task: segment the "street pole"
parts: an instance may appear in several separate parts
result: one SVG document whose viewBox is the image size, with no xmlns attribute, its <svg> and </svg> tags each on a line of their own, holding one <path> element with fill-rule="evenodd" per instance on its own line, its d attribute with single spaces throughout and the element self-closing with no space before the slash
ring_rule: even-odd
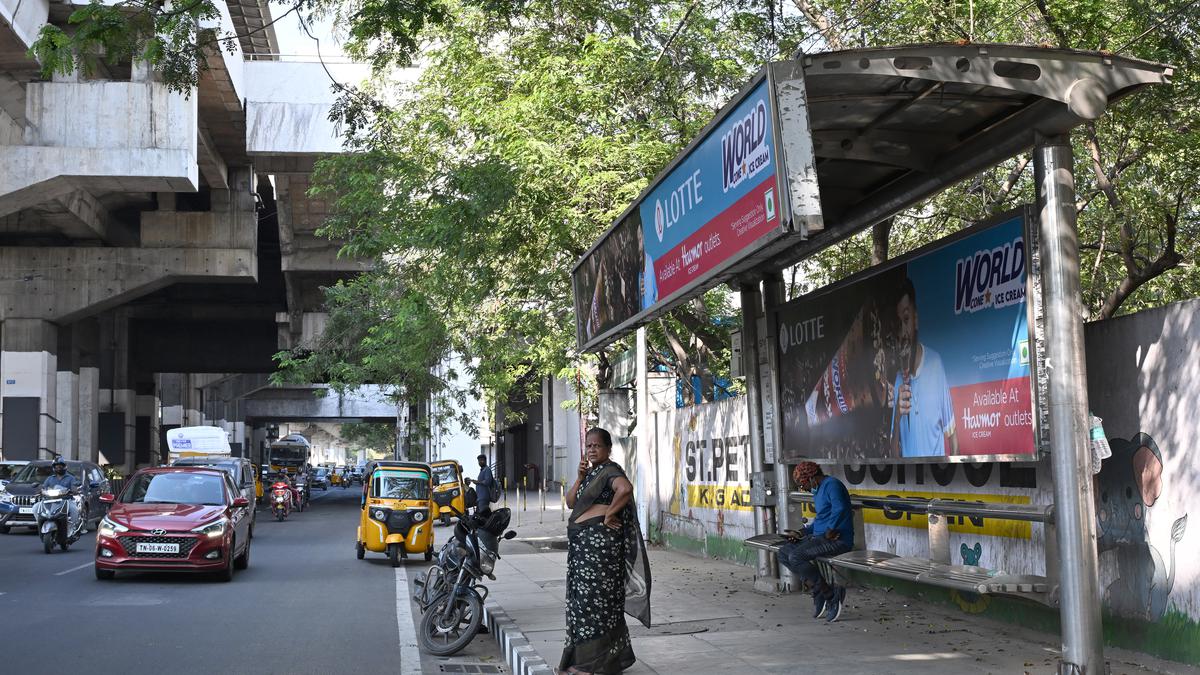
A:
<svg viewBox="0 0 1200 675">
<path fill-rule="evenodd" d="M 1035 178 L 1037 182 L 1045 364 L 1048 387 L 1049 439 L 1055 501 L 1055 522 L 1059 554 L 1062 651 L 1059 672 L 1064 675 L 1092 675 L 1106 672 L 1103 654 L 1096 529 L 1088 439 L 1088 409 L 1072 150 L 1068 137 L 1039 138 L 1034 152 Z"/>
<path fill-rule="evenodd" d="M 770 320 L 771 312 L 786 301 L 786 293 L 782 274 L 774 273 L 767 276 L 763 283 L 764 311 L 768 318 L 766 339 L 764 343 L 767 347 L 767 366 L 771 375 L 769 380 L 760 382 L 762 390 L 764 417 L 767 409 L 771 411 L 772 424 L 764 426 L 764 444 L 773 449 L 773 453 L 763 451 L 768 462 L 773 462 L 775 477 L 775 519 L 776 531 L 782 532 L 788 529 L 798 529 L 798 514 L 793 515 L 794 506 L 789 499 L 791 480 L 789 468 L 782 458 L 782 416 L 781 412 L 778 352 L 772 347 L 777 341 L 777 328 Z M 799 581 L 793 572 L 781 564 L 778 568 L 780 589 L 786 592 L 800 588 Z"/>
<path fill-rule="evenodd" d="M 747 391 L 746 395 L 749 423 L 749 430 L 751 469 L 755 476 L 761 476 L 765 468 L 765 449 L 763 439 L 763 426 L 758 355 L 758 321 L 763 299 L 757 283 L 742 283 L 740 291 L 743 345 L 742 354 Z M 777 584 L 774 555 L 766 551 L 757 550 L 755 589 L 775 592 Z M 755 534 L 774 533 L 775 527 L 771 512 L 765 507 L 755 505 L 753 510 Z"/>
</svg>

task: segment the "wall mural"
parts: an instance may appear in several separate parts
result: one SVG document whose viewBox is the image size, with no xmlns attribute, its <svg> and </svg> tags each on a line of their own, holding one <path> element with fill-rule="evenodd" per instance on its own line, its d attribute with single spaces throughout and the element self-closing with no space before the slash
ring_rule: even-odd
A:
<svg viewBox="0 0 1200 675">
<path fill-rule="evenodd" d="M 1176 578 L 1176 548 L 1186 532 L 1187 514 L 1174 518 L 1168 539 L 1151 542 L 1146 525 L 1149 511 L 1158 501 L 1164 487 L 1162 451 L 1152 437 L 1139 432 L 1130 440 L 1115 438 L 1109 440 L 1113 453 L 1104 463 L 1097 479 L 1098 550 L 1103 557 L 1108 551 L 1115 557 L 1117 576 L 1104 590 L 1104 602 L 1111 612 L 1124 616 L 1155 621 L 1164 616 Z"/>
</svg>

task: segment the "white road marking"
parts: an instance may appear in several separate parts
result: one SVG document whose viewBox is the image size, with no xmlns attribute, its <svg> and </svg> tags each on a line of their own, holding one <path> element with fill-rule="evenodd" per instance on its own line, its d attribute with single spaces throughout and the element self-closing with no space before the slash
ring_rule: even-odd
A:
<svg viewBox="0 0 1200 675">
<path fill-rule="evenodd" d="M 54 576 L 61 576 L 90 567 L 92 567 L 95 563 L 90 562 L 70 569 L 55 573 Z"/>
<path fill-rule="evenodd" d="M 422 675 L 421 658 L 417 642 L 416 628 L 414 622 L 407 575 L 404 565 L 395 569 L 396 585 L 396 609 L 398 628 L 399 645 L 401 656 L 401 662 L 400 675 Z"/>
</svg>

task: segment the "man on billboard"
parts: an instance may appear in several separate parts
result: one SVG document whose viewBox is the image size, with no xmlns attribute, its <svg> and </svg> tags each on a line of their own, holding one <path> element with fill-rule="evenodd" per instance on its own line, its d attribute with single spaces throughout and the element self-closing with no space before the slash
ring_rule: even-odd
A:
<svg viewBox="0 0 1200 675">
<path fill-rule="evenodd" d="M 911 279 L 905 279 L 897 305 L 901 365 L 889 390 L 889 405 L 892 409 L 890 438 L 893 453 L 905 457 L 931 457 L 957 454 L 958 447 L 953 406 L 942 360 L 939 354 L 918 340 L 918 318 L 916 292 Z"/>
</svg>

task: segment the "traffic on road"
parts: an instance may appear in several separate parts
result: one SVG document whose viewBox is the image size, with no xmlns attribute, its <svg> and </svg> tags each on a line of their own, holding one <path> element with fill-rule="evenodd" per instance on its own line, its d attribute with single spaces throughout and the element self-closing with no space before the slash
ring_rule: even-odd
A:
<svg viewBox="0 0 1200 675">
<path fill-rule="evenodd" d="M 401 672 L 429 672 L 429 658 L 450 656 L 474 641 L 482 622 L 483 578 L 491 574 L 508 519 L 507 508 L 477 514 L 453 508 L 458 527 L 442 527 L 434 497 L 440 478 L 430 465 L 417 462 L 376 461 L 359 470 L 274 464 L 275 454 L 260 468 L 225 451 L 219 436 L 202 431 L 172 440 L 170 464 L 139 469 L 115 488 L 93 464 L 55 459 L 22 465 L 0 492 L 0 570 L 0 629 L 12 637 L 72 616 L 73 644 L 112 644 L 118 637 L 123 648 L 145 648 L 183 662 L 179 672 L 247 672 L 252 662 L 257 672 L 379 672 L 402 664 Z M 34 641 L 14 641 L 7 652 L 13 672 L 60 672 L 74 666 L 93 672 L 159 672 L 158 660 L 123 659 L 115 650 L 72 650 L 49 668 L 43 646 Z M 366 657 L 353 644 L 394 645 L 394 649 L 373 649 Z M 467 493 L 456 466 L 453 491 Z M 309 640 L 328 641 L 329 649 L 313 649 Z M 416 560 L 411 580 L 404 566 Z M 341 476 L 336 488 L 329 484 L 330 475 Z M 436 564 L 425 572 L 439 547 Z"/>
</svg>

